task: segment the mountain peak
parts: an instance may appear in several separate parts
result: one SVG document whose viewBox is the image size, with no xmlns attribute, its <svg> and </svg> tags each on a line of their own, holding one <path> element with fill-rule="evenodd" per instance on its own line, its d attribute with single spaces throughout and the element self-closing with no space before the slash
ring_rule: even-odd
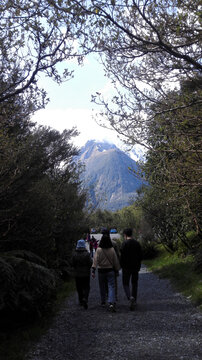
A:
<svg viewBox="0 0 202 360">
<path fill-rule="evenodd" d="M 85 161 L 86 160 L 97 153 L 99 153 L 110 150 L 111 149 L 119 149 L 113 144 L 111 144 L 107 142 L 98 142 L 95 140 L 88 140 L 86 144 L 82 147 L 79 155 L 81 161 Z"/>
<path fill-rule="evenodd" d="M 85 164 L 85 171 L 83 175 L 83 179 L 85 186 L 89 189 L 89 193 L 92 203 L 102 209 L 106 209 L 114 211 L 130 204 L 132 199 L 135 200 L 137 189 L 142 186 L 142 181 L 134 176 L 134 175 L 128 168 L 137 170 L 138 164 L 126 154 L 114 145 L 106 142 L 98 142 L 94 140 L 90 140 L 83 146 L 77 159 Z"/>
</svg>

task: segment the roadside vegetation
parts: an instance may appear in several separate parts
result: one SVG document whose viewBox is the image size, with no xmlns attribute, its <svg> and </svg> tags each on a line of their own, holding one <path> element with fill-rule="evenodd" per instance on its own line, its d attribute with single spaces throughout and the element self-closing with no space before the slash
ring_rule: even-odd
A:
<svg viewBox="0 0 202 360">
<path fill-rule="evenodd" d="M 54 317 L 60 309 L 64 301 L 75 289 L 75 285 L 74 281 L 70 281 L 62 284 L 58 290 L 56 298 L 54 304 L 49 312 L 44 313 L 42 317 L 33 319 L 31 322 L 25 323 L 13 324 L 13 327 L 4 328 L 4 330 L 0 332 L 0 349 L 1 359 L 12 360 L 23 360 L 26 354 L 30 348 L 47 330 L 49 328 Z"/>
<path fill-rule="evenodd" d="M 148 260 L 144 260 L 144 262 L 150 270 L 157 274 L 158 276 L 169 279 L 176 290 L 177 290 L 187 297 L 193 304 L 197 306 L 202 310 L 202 284 L 201 273 L 197 273 L 194 269 L 194 259 L 192 255 L 185 257 L 180 257 L 176 254 L 172 254 L 165 250 L 162 246 L 158 246 L 158 256 L 152 259 Z"/>
<path fill-rule="evenodd" d="M 0 197 L 1 201 L 0 216 L 0 272 L 1 276 L 0 293 L 0 309 L 1 325 L 17 321 L 41 316 L 54 301 L 58 286 L 71 277 L 70 261 L 72 250 L 77 240 L 84 232 L 86 219 L 84 210 L 86 198 L 86 192 L 81 189 L 80 172 L 73 160 L 78 151 L 71 143 L 72 137 L 76 135 L 75 130 L 69 130 L 62 133 L 43 127 L 36 127 L 29 121 L 29 115 L 22 117 L 22 113 L 26 113 L 27 109 L 23 97 L 19 95 L 12 104 L 0 104 L 0 110 L 5 112 L 0 124 L 0 182 Z M 13 116 L 19 118 L 16 122 Z"/>
</svg>

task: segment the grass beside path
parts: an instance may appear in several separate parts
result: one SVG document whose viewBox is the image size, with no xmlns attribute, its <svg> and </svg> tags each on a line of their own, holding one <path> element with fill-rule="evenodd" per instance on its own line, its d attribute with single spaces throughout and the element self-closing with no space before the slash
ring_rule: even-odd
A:
<svg viewBox="0 0 202 360">
<path fill-rule="evenodd" d="M 48 328 L 49 328 L 51 321 L 56 313 L 58 312 L 61 306 L 64 301 L 75 289 L 74 280 L 64 283 L 60 288 L 57 294 L 57 299 L 55 304 L 50 315 L 49 316 L 45 316 L 31 324 L 24 325 L 20 325 L 12 330 L 12 329 L 5 330 L 0 328 L 0 360 L 23 360 L 30 347 L 33 342 L 37 341 Z"/>
<path fill-rule="evenodd" d="M 189 256 L 185 258 L 179 258 L 176 254 L 172 254 L 168 253 L 165 249 L 159 247 L 159 252 L 157 257 L 151 260 L 145 260 L 144 262 L 148 269 L 156 273 L 160 277 L 169 279 L 176 290 L 180 292 L 192 301 L 194 305 L 198 306 L 202 311 L 202 278 L 201 274 L 197 274 L 193 269 L 193 257 Z"/>
</svg>

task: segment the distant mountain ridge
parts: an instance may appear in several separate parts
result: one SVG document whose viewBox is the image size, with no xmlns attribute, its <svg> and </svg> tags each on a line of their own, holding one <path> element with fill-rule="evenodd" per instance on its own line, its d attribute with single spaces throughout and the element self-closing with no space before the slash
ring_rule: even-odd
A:
<svg viewBox="0 0 202 360">
<path fill-rule="evenodd" d="M 83 175 L 83 179 L 85 186 L 89 188 L 90 198 L 93 204 L 95 204 L 100 208 L 114 211 L 130 204 L 131 199 L 135 199 L 137 190 L 142 184 L 141 180 L 136 178 L 129 170 L 129 168 L 136 170 L 138 168 L 137 163 L 126 154 L 114 145 L 106 142 L 97 142 L 93 140 L 89 140 L 81 150 L 77 160 L 85 165 L 85 171 Z"/>
</svg>

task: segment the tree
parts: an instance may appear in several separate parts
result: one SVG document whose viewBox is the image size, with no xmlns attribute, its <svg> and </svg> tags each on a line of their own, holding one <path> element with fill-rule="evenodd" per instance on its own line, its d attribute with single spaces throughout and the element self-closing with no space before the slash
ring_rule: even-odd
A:
<svg viewBox="0 0 202 360">
<path fill-rule="evenodd" d="M 187 81 L 181 83 L 181 89 L 172 93 L 170 106 L 177 106 L 179 107 L 172 115 L 163 111 L 167 104 L 161 106 L 161 114 L 155 119 L 155 123 L 151 124 L 148 138 L 148 142 L 151 146 L 153 150 L 147 152 L 147 160 L 143 168 L 149 182 L 158 192 L 163 190 L 164 194 L 169 194 L 169 199 L 165 201 L 173 204 L 177 201 L 180 206 L 184 208 L 184 213 L 192 226 L 198 234 L 201 232 L 200 201 L 201 173 L 200 165 L 201 161 L 201 129 L 200 120 L 201 108 L 200 104 L 201 92 L 201 78 Z M 195 106 L 189 108 L 188 104 L 195 101 Z M 175 102 L 172 101 L 175 97 Z M 168 95 L 168 101 L 170 100 Z"/>
<path fill-rule="evenodd" d="M 37 80 L 41 72 L 52 77 L 58 82 L 62 81 L 63 76 L 67 79 L 72 76 L 71 70 L 66 70 L 61 74 L 57 65 L 65 60 L 69 60 L 76 57 L 80 63 L 84 55 L 92 51 L 100 53 L 106 72 L 111 78 L 114 84 L 120 84 L 124 90 L 123 94 L 117 85 L 117 95 L 112 100 L 112 106 L 102 98 L 99 102 L 104 105 L 110 126 L 124 136 L 131 144 L 140 143 L 147 147 L 147 127 L 150 120 L 148 110 L 151 104 L 161 103 L 166 97 L 166 93 L 170 86 L 170 82 L 178 83 L 181 78 L 194 75 L 202 70 L 201 57 L 200 1 L 191 2 L 190 0 L 184 1 L 172 0 L 168 3 L 164 0 L 156 0 L 152 2 L 147 0 L 101 1 L 53 0 L 43 0 L 38 3 L 25 0 L 20 3 L 15 0 L 4 0 L 0 6 L 1 15 L 0 32 L 1 37 L 0 48 L 1 67 L 0 71 L 4 85 L 1 90 L 0 101 L 8 99 L 19 93 L 23 92 L 29 97 L 35 97 L 35 108 L 44 106 L 45 93 L 37 88 Z M 97 96 L 94 100 L 99 101 Z"/>
<path fill-rule="evenodd" d="M 85 42 L 85 46 L 90 49 L 92 43 L 101 54 L 101 58 L 107 74 L 112 80 L 117 90 L 117 95 L 113 97 L 112 101 L 103 98 L 101 94 L 96 94 L 92 100 L 104 106 L 104 110 L 101 114 L 106 117 L 107 123 L 102 122 L 104 126 L 109 126 L 114 129 L 120 134 L 132 145 L 138 143 L 150 148 L 147 142 L 147 131 L 151 121 L 158 115 L 158 106 L 155 113 L 150 114 L 151 105 L 160 105 L 167 101 L 167 92 L 171 87 L 178 86 L 181 79 L 185 79 L 189 76 L 193 78 L 202 70 L 201 57 L 201 38 L 199 2 L 172 0 L 168 2 L 163 0 L 153 1 L 144 0 L 140 1 L 92 1 L 87 9 L 91 15 L 89 22 L 89 45 Z M 165 112 L 172 112 L 177 109 L 167 106 Z M 185 106 L 195 106 L 195 102 L 191 102 Z"/>
<path fill-rule="evenodd" d="M 201 156 L 201 126 L 200 121 L 201 115 L 201 103 L 202 87 L 201 78 L 197 78 L 181 83 L 180 90 L 168 93 L 166 101 L 158 107 L 159 114 L 151 124 L 148 129 L 148 136 L 147 141 L 152 150 L 148 151 L 147 156 L 148 160 L 147 165 L 154 176 L 153 180 L 150 171 L 150 179 L 151 183 L 156 182 L 155 173 L 160 182 L 172 186 L 188 186 L 197 187 L 201 186 L 200 168 Z M 167 107 L 175 109 L 172 113 L 166 111 Z M 156 106 L 151 108 L 150 113 L 156 112 Z M 152 167 L 149 165 L 152 161 Z M 192 103 L 191 107 L 188 106 Z"/>
<path fill-rule="evenodd" d="M 80 189 L 80 171 L 74 162 L 74 157 L 77 153 L 77 149 L 72 145 L 71 140 L 77 133 L 75 128 L 62 133 L 43 127 L 36 127 L 29 121 L 29 115 L 32 110 L 31 101 L 26 103 L 23 93 L 0 103 L 1 118 L 0 127 L 0 275 L 2 279 L 0 293 L 0 314 L 2 321 L 14 321 L 15 317 L 20 318 L 25 315 L 27 321 L 30 314 L 35 316 L 47 310 L 47 303 L 51 303 L 54 297 L 59 276 L 66 279 L 70 276 L 69 258 L 74 243 L 81 234 L 84 218 L 85 192 Z"/>
<path fill-rule="evenodd" d="M 84 20 L 82 16 L 83 11 L 76 1 L 68 1 L 61 0 L 57 1 L 47 0 L 42 0 L 38 2 L 34 0 L 29 1 L 25 0 L 19 2 L 18 0 L 2 0 L 0 7 L 1 16 L 0 21 L 0 72 L 2 85 L 0 95 L 0 102 L 6 101 L 16 95 L 22 93 L 28 98 L 35 98 L 35 108 L 39 108 L 44 105 L 46 95 L 44 91 L 38 88 L 37 83 L 40 74 L 51 77 L 59 83 L 64 79 L 68 79 L 72 77 L 72 71 L 67 69 L 63 65 L 60 73 L 57 65 L 65 60 L 69 60 L 76 57 L 79 63 L 82 61 L 82 50 L 78 48 L 77 43 L 82 35 L 82 28 Z"/>
<path fill-rule="evenodd" d="M 33 124 L 29 122 L 29 110 L 26 115 L 27 105 L 22 94 L 15 97 L 15 102 L 10 100 L 1 104 L 2 114 L 2 121 L 0 125 L 0 198 L 1 202 L 0 213 L 0 223 L 1 247 L 6 248 L 7 241 L 12 242 L 14 248 L 24 248 L 26 242 L 27 249 L 33 251 L 46 258 L 55 245 L 54 238 L 58 220 L 58 211 L 60 215 L 60 226 L 66 228 L 66 239 L 70 234 L 73 239 L 73 231 L 77 234 L 72 224 L 76 221 L 81 221 L 83 216 L 83 209 L 85 202 L 85 192 L 80 189 L 79 171 L 74 162 L 74 157 L 77 153 L 77 149 L 70 142 L 71 138 L 77 135 L 76 129 L 66 130 L 62 133 L 42 127 L 35 128 Z M 71 226 L 67 227 L 67 208 L 69 213 L 69 222 Z M 65 199 L 68 199 L 65 204 Z"/>
</svg>

